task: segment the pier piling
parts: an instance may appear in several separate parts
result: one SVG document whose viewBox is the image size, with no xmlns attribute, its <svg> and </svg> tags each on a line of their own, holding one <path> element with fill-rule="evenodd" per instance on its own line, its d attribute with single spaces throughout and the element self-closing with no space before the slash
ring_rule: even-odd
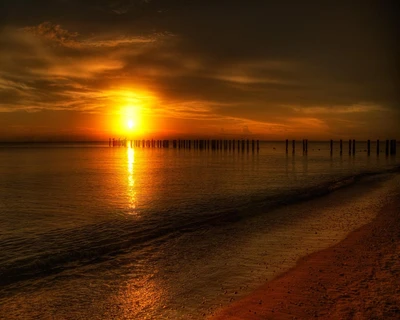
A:
<svg viewBox="0 0 400 320">
<path fill-rule="evenodd" d="M 396 151 L 397 143 L 396 139 L 392 139 L 391 141 L 390 139 L 390 155 L 396 155 Z"/>
</svg>

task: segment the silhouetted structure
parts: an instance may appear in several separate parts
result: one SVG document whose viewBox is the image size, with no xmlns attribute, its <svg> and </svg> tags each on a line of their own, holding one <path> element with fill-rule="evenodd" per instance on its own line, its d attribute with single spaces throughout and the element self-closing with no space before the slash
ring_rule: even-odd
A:
<svg viewBox="0 0 400 320">
<path fill-rule="evenodd" d="M 193 140 L 187 139 L 176 139 L 171 140 L 173 149 L 189 149 L 193 148 L 199 150 L 218 151 L 235 152 L 237 148 L 237 152 L 250 152 L 250 148 L 252 153 L 259 152 L 260 148 L 260 141 L 252 139 L 231 140 L 213 139 L 197 139 Z M 118 138 L 109 138 L 108 145 L 114 147 L 153 148 L 161 148 L 165 149 L 170 147 L 170 140 L 143 140 L 130 140 Z M 385 151 L 385 155 L 396 155 L 397 143 L 395 138 L 390 140 L 386 140 Z M 349 155 L 355 155 L 356 151 L 356 143 L 355 139 L 349 139 L 348 143 L 349 149 Z M 304 155 L 308 153 L 308 139 L 303 139 L 302 143 L 303 153 Z M 334 140 L 329 140 L 330 148 L 330 155 L 333 156 L 334 152 Z M 370 156 L 371 148 L 371 140 L 368 138 L 367 143 L 367 155 Z M 380 142 L 379 138 L 376 142 L 376 152 L 378 156 L 380 153 Z M 292 139 L 292 153 L 294 156 L 296 149 L 296 140 Z M 340 152 L 341 157 L 343 153 L 343 140 L 339 139 Z M 285 139 L 285 151 L 288 155 L 289 140 Z"/>
</svg>

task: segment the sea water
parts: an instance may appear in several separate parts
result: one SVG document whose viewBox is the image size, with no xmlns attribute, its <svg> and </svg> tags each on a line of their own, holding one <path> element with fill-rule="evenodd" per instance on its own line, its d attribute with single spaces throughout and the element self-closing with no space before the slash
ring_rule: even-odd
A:
<svg viewBox="0 0 400 320">
<path fill-rule="evenodd" d="M 237 150 L 160 149 L 113 147 L 100 143 L 0 144 L 0 318 L 22 319 L 198 319 L 210 314 L 217 308 L 226 305 L 294 265 L 298 258 L 318 249 L 334 244 L 351 231 L 372 219 L 384 200 L 399 183 L 393 176 L 400 163 L 400 157 L 366 153 L 366 143 L 358 143 L 356 155 L 348 155 L 345 143 L 343 156 L 339 154 L 338 145 L 330 154 L 329 143 L 309 142 L 308 154 L 303 154 L 299 144 L 295 154 L 285 152 L 285 144 L 280 142 L 262 142 L 258 152 Z"/>
</svg>

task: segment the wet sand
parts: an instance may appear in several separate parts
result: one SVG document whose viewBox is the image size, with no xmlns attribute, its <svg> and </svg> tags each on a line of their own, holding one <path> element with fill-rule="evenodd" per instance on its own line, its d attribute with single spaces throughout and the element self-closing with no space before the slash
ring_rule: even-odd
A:
<svg viewBox="0 0 400 320">
<path fill-rule="evenodd" d="M 216 312 L 210 319 L 316 319 L 400 319 L 400 197 L 398 196 L 386 205 L 372 222 L 351 233 L 342 241 L 333 247 L 314 253 L 299 260 L 296 266 L 285 273 L 264 285 L 249 295 Z"/>
</svg>

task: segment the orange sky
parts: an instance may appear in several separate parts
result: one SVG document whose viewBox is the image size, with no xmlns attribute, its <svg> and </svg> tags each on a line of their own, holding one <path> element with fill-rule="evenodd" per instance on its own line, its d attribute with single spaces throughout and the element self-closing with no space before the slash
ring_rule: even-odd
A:
<svg viewBox="0 0 400 320">
<path fill-rule="evenodd" d="M 361 4 L 300 4 L 294 1 L 255 1 L 251 5 L 243 1 L 151 1 L 100 1 L 50 0 L 38 5 L 5 0 L 4 5 L 5 18 L 0 23 L 0 140 L 105 140 L 111 137 L 159 137 L 198 136 L 255 137 L 263 139 L 307 138 L 312 139 L 348 138 L 365 139 L 400 138 L 400 119 L 394 18 L 389 7 L 368 0 Z M 132 128 L 127 127 L 129 120 L 133 122 Z"/>
</svg>

